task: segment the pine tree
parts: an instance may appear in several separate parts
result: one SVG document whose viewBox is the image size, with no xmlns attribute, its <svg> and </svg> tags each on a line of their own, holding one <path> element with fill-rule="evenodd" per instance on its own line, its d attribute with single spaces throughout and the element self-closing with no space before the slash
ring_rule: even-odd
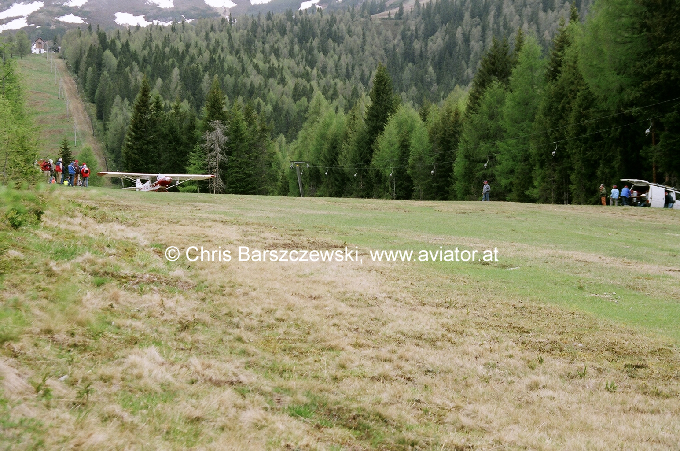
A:
<svg viewBox="0 0 680 451">
<path fill-rule="evenodd" d="M 526 39 L 526 37 L 521 27 L 517 31 L 515 38 L 514 49 L 513 47 L 511 63 L 513 68 L 515 67 L 519 60 L 519 55 Z"/>
<path fill-rule="evenodd" d="M 69 141 L 67 138 L 63 138 L 60 147 L 60 151 L 59 156 L 62 160 L 64 170 L 70 163 L 74 161 L 74 158 L 69 145 Z"/>
<path fill-rule="evenodd" d="M 346 123 L 345 136 L 341 150 L 338 159 L 338 164 L 343 168 L 345 173 L 345 185 L 343 189 L 343 195 L 359 197 L 362 192 L 362 186 L 359 175 L 359 169 L 364 164 L 360 162 L 359 146 L 359 142 L 365 134 L 364 129 L 365 125 L 363 119 L 363 102 L 361 98 L 355 104 L 348 114 Z"/>
<path fill-rule="evenodd" d="M 458 106 L 452 98 L 446 101 L 441 112 L 434 122 L 430 126 L 430 140 L 432 144 L 432 150 L 434 155 L 433 194 L 435 200 L 446 200 L 450 198 L 450 193 L 453 182 L 453 166 L 455 162 L 456 154 L 455 150 L 458 146 L 462 129 L 463 116 Z"/>
<path fill-rule="evenodd" d="M 124 144 L 122 150 L 122 154 L 123 170 L 130 172 L 157 172 L 158 162 L 158 158 L 156 154 L 157 145 L 156 126 L 154 114 L 151 101 L 150 90 L 148 79 L 144 76 L 142 82 L 140 91 L 135 101 L 129 126 L 126 133 Z"/>
<path fill-rule="evenodd" d="M 493 187 L 495 182 L 496 158 L 498 151 L 498 143 L 504 139 L 504 130 L 502 125 L 503 109 L 506 94 L 505 87 L 498 81 L 493 81 L 486 90 L 480 101 L 476 112 L 468 115 L 463 124 L 463 128 L 454 166 L 454 176 L 453 197 L 458 200 L 478 200 L 481 196 L 483 181 L 488 180 L 492 187 L 492 193 L 496 193 Z M 499 194 L 492 194 L 497 199 Z"/>
<path fill-rule="evenodd" d="M 560 18 L 557 34 L 553 40 L 552 49 L 550 55 L 546 76 L 547 82 L 553 82 L 558 78 L 561 71 L 566 50 L 574 43 L 574 37 L 575 27 L 578 22 L 578 11 L 573 4 L 571 10 L 569 24 L 565 22 L 564 18 Z"/>
<path fill-rule="evenodd" d="M 273 148 L 272 143 L 270 138 L 271 130 L 262 117 L 258 115 L 252 102 L 248 102 L 245 106 L 244 111 L 244 118 L 247 125 L 248 135 L 248 139 L 247 146 L 249 153 L 248 157 L 252 168 L 251 189 L 247 194 L 261 194 L 259 195 L 271 194 L 275 187 L 275 176 L 273 170 L 274 156 L 272 152 Z"/>
<path fill-rule="evenodd" d="M 468 106 L 467 113 L 471 114 L 476 112 L 482 97 L 489 86 L 494 82 L 498 82 L 503 85 L 506 85 L 510 76 L 512 68 L 512 58 L 509 51 L 508 39 L 498 40 L 494 36 L 491 47 L 484 56 L 480 64 L 480 66 L 473 80 L 468 99 Z"/>
<path fill-rule="evenodd" d="M 603 138 L 598 132 L 603 123 L 594 119 L 602 114 L 597 109 L 595 98 L 581 77 L 571 75 L 570 79 L 575 83 L 576 93 L 574 100 L 570 105 L 571 109 L 568 121 L 571 125 L 568 129 L 566 135 L 567 140 L 561 147 L 555 150 L 555 155 L 551 157 L 557 187 L 564 193 L 564 177 L 569 177 L 569 202 L 579 204 L 591 204 L 599 202 L 598 181 L 609 185 L 616 182 L 611 178 L 615 178 L 615 166 L 607 155 L 609 146 L 603 143 Z M 568 168 L 564 168 L 567 164 L 564 159 L 568 159 Z M 562 198 L 557 200 L 566 200 L 563 193 Z M 565 76 L 570 75 L 565 71 Z"/>
<path fill-rule="evenodd" d="M 434 199 L 434 179 L 436 171 L 435 158 L 426 125 L 421 121 L 416 121 L 415 126 L 410 138 L 410 151 L 408 161 L 408 172 L 413 184 L 413 198 L 421 200 L 430 199 Z"/>
<path fill-rule="evenodd" d="M 506 97 L 503 113 L 503 123 L 506 139 L 499 143 L 498 165 L 496 173 L 497 192 L 502 192 L 509 200 L 519 202 L 527 202 L 535 200 L 532 194 L 534 185 L 533 180 L 533 165 L 530 148 L 533 131 L 534 121 L 537 114 L 545 83 L 545 62 L 541 55 L 541 50 L 536 39 L 528 35 L 518 56 L 517 63 L 510 77 L 508 93 Z"/>
<path fill-rule="evenodd" d="M 638 59 L 629 61 L 634 65 L 635 71 L 630 87 L 632 105 L 648 104 L 657 104 L 646 110 L 643 114 L 659 117 L 654 123 L 655 143 L 645 142 L 649 146 L 648 158 L 652 160 L 652 171 L 651 178 L 661 183 L 676 186 L 680 184 L 680 160 L 677 149 L 680 142 L 680 114 L 675 103 L 667 100 L 680 98 L 680 30 L 677 25 L 680 20 L 680 1 L 639 0 L 639 4 L 644 7 L 644 14 L 638 17 L 638 28 L 642 30 L 649 51 L 641 54 Z"/>
<path fill-rule="evenodd" d="M 24 30 L 18 30 L 15 36 L 15 40 L 14 44 L 16 53 L 22 58 L 27 55 L 31 52 L 31 44 L 30 40 L 28 36 Z"/>
<path fill-rule="evenodd" d="M 114 97 L 113 86 L 108 72 L 104 71 L 101 76 L 96 90 L 95 97 L 96 118 L 103 121 L 105 126 L 108 122 L 109 116 Z"/>
<path fill-rule="evenodd" d="M 227 114 L 224 94 L 220 86 L 217 76 L 214 75 L 211 86 L 206 98 L 203 118 L 201 124 L 201 130 L 203 134 L 210 129 L 210 124 L 216 121 L 221 121 L 222 124 L 226 124 L 227 120 Z"/>
<path fill-rule="evenodd" d="M 320 163 L 324 171 L 320 195 L 337 197 L 342 196 L 345 182 L 345 172 L 337 168 L 340 153 L 346 137 L 346 122 L 344 114 L 329 111 L 325 117 L 321 124 L 321 129 L 326 131 L 320 139 L 324 139 L 324 144 L 320 156 Z"/>
<path fill-rule="evenodd" d="M 105 142 L 107 151 L 113 162 L 112 168 L 122 168 L 122 148 L 125 141 L 125 137 L 131 115 L 129 102 L 116 95 L 109 115 L 109 121 L 106 128 L 106 137 Z"/>
<path fill-rule="evenodd" d="M 34 133 L 33 126 L 25 108 L 20 81 L 16 74 L 15 67 L 15 61 L 11 59 L 0 61 L 0 183 L 7 184 L 27 182 L 32 183 L 36 182 L 38 178 L 33 166 L 37 156 L 37 148 L 36 141 L 33 137 Z"/>
<path fill-rule="evenodd" d="M 173 105 L 166 117 L 164 124 L 164 134 L 166 137 L 166 141 L 164 145 L 164 155 L 160 171 L 167 173 L 181 173 L 187 171 L 190 149 L 193 149 L 197 142 L 196 133 L 196 120 L 194 115 L 188 110 L 188 106 L 182 104 L 177 100 Z"/>
<path fill-rule="evenodd" d="M 402 105 L 397 110 L 390 118 L 383 132 L 376 141 L 372 164 L 373 168 L 380 174 L 383 181 L 377 188 L 378 197 L 389 197 L 397 199 L 410 199 L 413 195 L 413 181 L 409 169 L 409 158 L 411 154 L 412 138 L 418 126 L 425 128 L 417 111 L 410 107 Z M 414 169 L 421 165 L 423 155 L 418 155 L 413 162 Z"/>
<path fill-rule="evenodd" d="M 572 157 L 567 146 L 570 132 L 582 120 L 573 115 L 574 103 L 580 92 L 585 88 L 584 81 L 578 66 L 579 53 L 575 47 L 571 46 L 566 48 L 559 67 L 557 80 L 547 83 L 537 115 L 535 129 L 543 132 L 535 137 L 533 150 L 534 182 L 536 189 L 536 199 L 541 202 L 558 203 L 570 203 L 570 175 L 573 169 Z M 601 143 L 593 142 L 595 136 L 591 134 L 590 138 L 593 149 L 601 148 Z"/>
<path fill-rule="evenodd" d="M 358 168 L 362 182 L 361 195 L 365 197 L 371 196 L 374 184 L 379 184 L 379 180 L 373 180 L 379 178 L 379 173 L 371 172 L 370 167 L 373 156 L 375 142 L 384 129 L 390 116 L 396 111 L 398 103 L 392 88 L 392 82 L 385 66 L 381 62 L 377 69 L 373 81 L 373 85 L 369 95 L 371 102 L 366 111 L 365 122 L 365 127 L 357 143 L 360 168 Z"/>
<path fill-rule="evenodd" d="M 248 128 L 240 102 L 237 101 L 232 104 L 227 123 L 227 135 L 228 139 L 226 149 L 227 163 L 223 177 L 226 185 L 225 192 L 235 194 L 254 194 L 256 190 L 253 174 L 253 162 L 250 157 Z"/>
</svg>

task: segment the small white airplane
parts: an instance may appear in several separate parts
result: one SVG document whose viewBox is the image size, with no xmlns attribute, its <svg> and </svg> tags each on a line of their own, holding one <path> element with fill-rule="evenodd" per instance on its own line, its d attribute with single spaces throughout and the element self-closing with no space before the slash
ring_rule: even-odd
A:
<svg viewBox="0 0 680 451">
<path fill-rule="evenodd" d="M 124 178 L 136 183 L 134 187 L 128 187 L 122 189 L 133 189 L 137 191 L 152 191 L 165 192 L 170 188 L 175 187 L 184 182 L 190 180 L 202 180 L 214 178 L 214 175 L 198 174 L 155 174 L 127 172 L 98 172 L 97 175 L 103 177 Z"/>
</svg>

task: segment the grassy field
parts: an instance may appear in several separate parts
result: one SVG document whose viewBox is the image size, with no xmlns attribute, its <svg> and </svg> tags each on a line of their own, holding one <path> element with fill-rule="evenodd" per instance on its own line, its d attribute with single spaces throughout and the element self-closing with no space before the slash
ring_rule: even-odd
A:
<svg viewBox="0 0 680 451">
<path fill-rule="evenodd" d="M 671 210 L 538 205 L 225 196 L 56 187 L 39 229 L 0 230 L 0 448 L 159 449 L 675 449 L 680 441 L 680 213 Z M 443 251 L 496 250 L 497 261 L 373 262 L 369 252 L 383 250 Z M 239 245 L 253 250 L 334 250 L 360 261 L 307 262 L 239 261 Z M 164 251 L 174 245 L 182 252 L 178 261 L 167 261 Z M 212 261 L 188 261 L 186 251 L 191 260 L 210 250 Z"/>
</svg>

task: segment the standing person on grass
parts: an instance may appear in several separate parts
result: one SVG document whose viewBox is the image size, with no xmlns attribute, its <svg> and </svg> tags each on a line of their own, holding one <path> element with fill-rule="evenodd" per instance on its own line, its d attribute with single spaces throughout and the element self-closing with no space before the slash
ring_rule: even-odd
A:
<svg viewBox="0 0 680 451">
<path fill-rule="evenodd" d="M 56 163 L 55 166 L 55 171 L 56 183 L 61 184 L 63 184 L 63 169 L 64 171 L 62 160 L 63 159 L 59 158 Z"/>
<path fill-rule="evenodd" d="M 599 188 L 599 192 L 601 204 L 604 206 L 606 206 L 606 189 L 604 185 L 605 184 L 601 184 Z"/>
<path fill-rule="evenodd" d="M 631 195 L 630 190 L 627 185 L 625 185 L 621 192 L 620 196 L 622 201 L 622 205 L 624 206 L 628 206 L 629 205 L 629 201 L 630 195 Z"/>
<path fill-rule="evenodd" d="M 82 179 L 82 186 L 84 187 L 88 187 L 88 183 L 90 172 L 89 168 L 87 167 L 86 163 L 83 163 L 81 167 L 80 172 Z"/>
<path fill-rule="evenodd" d="M 74 163 L 74 167 L 75 173 L 74 178 L 74 182 L 73 186 L 79 186 L 80 184 L 80 167 L 78 163 L 78 160 L 75 160 Z"/>
<path fill-rule="evenodd" d="M 51 178 L 51 174 L 52 168 L 49 160 L 41 160 L 40 164 L 43 174 L 46 178 L 46 181 L 49 185 Z"/>
<path fill-rule="evenodd" d="M 68 171 L 69 175 L 68 186 L 74 186 L 75 170 L 75 162 L 71 162 L 68 166 Z"/>
<path fill-rule="evenodd" d="M 617 185 L 613 185 L 613 187 L 610 194 L 610 206 L 618 206 L 619 194 L 619 190 L 617 189 Z"/>
<path fill-rule="evenodd" d="M 485 180 L 484 182 L 482 194 L 483 194 L 483 198 L 482 201 L 489 201 L 490 185 L 489 186 L 488 181 Z"/>
</svg>

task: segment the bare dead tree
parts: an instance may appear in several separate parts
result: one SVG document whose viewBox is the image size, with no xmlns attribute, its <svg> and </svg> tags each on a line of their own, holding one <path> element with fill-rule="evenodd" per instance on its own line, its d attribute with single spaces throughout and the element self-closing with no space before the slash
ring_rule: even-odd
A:
<svg viewBox="0 0 680 451">
<path fill-rule="evenodd" d="M 204 134 L 205 142 L 203 145 L 206 151 L 206 160 L 208 173 L 212 174 L 216 177 L 210 179 L 209 186 L 213 194 L 220 193 L 224 193 L 225 188 L 225 184 L 221 177 L 220 166 L 226 164 L 227 158 L 225 151 L 228 138 L 226 134 L 225 124 L 218 120 L 209 122 L 209 130 Z"/>
</svg>

